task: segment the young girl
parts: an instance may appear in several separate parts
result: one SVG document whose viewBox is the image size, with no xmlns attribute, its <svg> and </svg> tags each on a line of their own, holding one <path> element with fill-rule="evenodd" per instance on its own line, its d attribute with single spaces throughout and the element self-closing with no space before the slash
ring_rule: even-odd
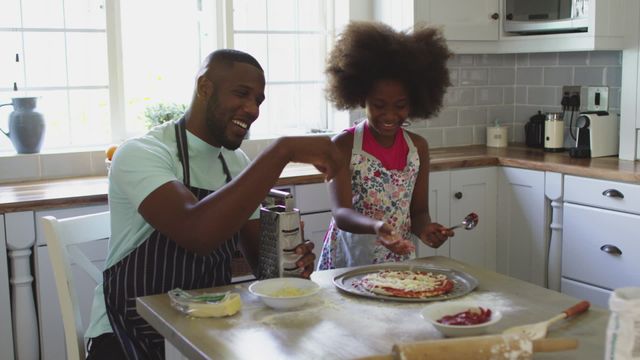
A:
<svg viewBox="0 0 640 360">
<path fill-rule="evenodd" d="M 405 130 L 401 127 L 409 117 L 427 118 L 435 114 L 441 106 L 446 87 L 450 85 L 446 62 L 451 55 L 439 31 L 429 28 L 418 29 L 411 33 L 397 32 L 385 24 L 369 22 L 351 22 L 340 36 L 327 61 L 328 97 L 338 109 L 356 109 L 364 106 L 367 119 L 336 136 L 333 140 L 344 155 L 345 162 L 341 171 L 330 184 L 333 207 L 333 218 L 325 239 L 318 266 L 320 270 L 393 261 L 402 261 L 414 256 L 415 247 L 411 239 L 413 234 L 426 244 L 437 249 L 453 232 L 441 225 L 431 221 L 428 210 L 429 153 L 427 141 L 422 137 Z"/>
</svg>

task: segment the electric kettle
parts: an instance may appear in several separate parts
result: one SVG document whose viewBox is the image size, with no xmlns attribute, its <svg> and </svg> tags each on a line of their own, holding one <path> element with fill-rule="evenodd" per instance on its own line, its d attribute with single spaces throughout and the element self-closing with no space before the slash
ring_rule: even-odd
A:
<svg viewBox="0 0 640 360">
<path fill-rule="evenodd" d="M 527 146 L 537 148 L 542 148 L 544 145 L 544 125 L 546 117 L 540 110 L 536 115 L 533 115 L 525 125 L 525 141 Z"/>
</svg>

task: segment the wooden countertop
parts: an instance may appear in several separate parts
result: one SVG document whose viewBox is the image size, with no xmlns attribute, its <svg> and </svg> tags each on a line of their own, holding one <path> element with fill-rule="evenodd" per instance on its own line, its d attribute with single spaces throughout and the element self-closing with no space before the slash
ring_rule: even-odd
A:
<svg viewBox="0 0 640 360">
<path fill-rule="evenodd" d="M 348 269 L 315 272 L 311 278 L 321 286 L 321 290 L 311 302 L 300 308 L 287 311 L 278 311 L 267 308 L 259 299 L 248 292 L 248 283 L 204 290 L 209 293 L 230 290 L 240 294 L 244 308 L 237 314 L 227 318 L 189 318 L 171 307 L 168 296 L 164 294 L 137 298 L 137 312 L 189 359 L 251 359 L 255 358 L 274 359 L 348 359 L 390 353 L 393 344 L 443 338 L 439 332 L 420 317 L 420 312 L 428 303 L 384 301 L 356 296 L 339 291 L 332 283 L 332 279 Z M 419 264 L 459 270 L 474 276 L 480 285 L 471 293 L 459 299 L 478 302 L 503 313 L 503 319 L 489 330 L 491 334 L 498 334 L 510 327 L 549 319 L 579 301 L 578 299 L 491 271 L 475 267 L 447 258 L 438 256 L 419 259 L 412 261 Z M 592 307 L 588 312 L 572 319 L 565 320 L 549 329 L 548 338 L 565 337 L 579 339 L 579 345 L 576 350 L 552 353 L 536 353 L 536 359 L 603 359 L 609 311 Z"/>
<path fill-rule="evenodd" d="M 490 148 L 483 145 L 431 149 L 431 171 L 436 171 L 469 167 L 494 166 L 498 165 L 545 171 L 550 171 L 567 174 L 618 181 L 640 183 L 640 161 L 632 161 L 620 160 L 616 157 L 611 157 L 588 159 L 574 159 L 569 157 L 567 153 L 546 153 L 540 149 L 533 149 L 517 145 L 501 148 Z M 78 206 L 105 203 L 107 199 L 108 182 L 106 177 L 83 177 L 77 178 L 50 180 L 31 182 L 0 184 L 0 213 L 41 209 L 45 208 Z M 282 173 L 278 185 L 308 184 L 321 182 L 325 179 L 314 167 L 302 164 L 289 164 Z"/>
</svg>

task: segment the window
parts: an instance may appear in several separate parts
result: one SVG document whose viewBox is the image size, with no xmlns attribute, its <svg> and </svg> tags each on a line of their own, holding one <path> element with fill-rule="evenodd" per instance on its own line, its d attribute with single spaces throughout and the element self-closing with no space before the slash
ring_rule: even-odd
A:
<svg viewBox="0 0 640 360">
<path fill-rule="evenodd" d="M 261 109 L 260 119 L 251 126 L 251 137 L 269 137 L 275 135 L 298 134 L 321 130 L 325 130 L 329 128 L 327 103 L 324 96 L 324 62 L 332 35 L 332 9 L 325 0 L 233 0 L 232 23 L 232 32 L 231 47 L 252 53 L 265 68 L 267 82 L 266 91 L 267 100 Z"/>
<path fill-rule="evenodd" d="M 182 1 L 176 0 L 168 1 L 146 0 L 125 1 L 120 0 L 120 9 L 123 91 L 122 91 L 126 131 L 120 137 L 128 137 L 143 133 L 146 129 L 144 118 L 145 109 L 158 104 L 189 104 L 191 100 L 196 72 L 200 65 L 202 58 L 215 48 L 215 41 L 209 41 L 207 34 L 215 33 L 215 29 L 205 27 L 206 21 L 215 15 L 212 9 L 208 14 L 198 7 L 196 1 Z"/>
<path fill-rule="evenodd" d="M 143 114 L 148 107 L 157 104 L 188 104 L 191 99 L 196 72 L 204 56 L 217 48 L 230 47 L 246 51 L 255 56 L 264 68 L 267 81 L 267 100 L 261 108 L 261 115 L 250 131 L 250 138 L 265 138 L 283 135 L 326 131 L 344 125 L 346 121 L 335 127 L 334 112 L 325 100 L 323 65 L 334 34 L 334 7 L 338 6 L 334 0 L 209 0 L 172 1 L 140 0 L 3 0 L 0 23 L 0 104 L 9 102 L 15 96 L 38 96 L 38 110 L 45 116 L 46 130 L 43 151 L 88 146 L 101 146 L 143 133 L 146 129 Z M 8 130 L 7 118 L 12 107 L 1 107 L 0 112 L 0 129 Z M 13 152 L 13 147 L 7 138 L 0 135 L 0 152 Z"/>
<path fill-rule="evenodd" d="M 107 43 L 105 21 L 105 6 L 103 0 L 75 0 L 55 1 L 21 0 L 4 0 L 0 14 L 0 97 L 1 103 L 9 103 L 12 97 L 23 96 L 38 96 L 38 108 L 45 116 L 47 127 L 45 141 L 45 147 L 52 148 L 108 143 L 110 139 Z M 0 113 L 0 127 L 8 131 L 7 120 L 11 107 L 2 107 Z M 2 135 L 0 142 L 0 151 L 13 149 L 8 139 Z"/>
</svg>

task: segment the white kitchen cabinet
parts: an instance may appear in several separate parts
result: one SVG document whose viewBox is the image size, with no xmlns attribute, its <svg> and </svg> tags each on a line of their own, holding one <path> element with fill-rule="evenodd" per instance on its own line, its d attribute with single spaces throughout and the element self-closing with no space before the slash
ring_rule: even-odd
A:
<svg viewBox="0 0 640 360">
<path fill-rule="evenodd" d="M 330 211 L 332 207 L 332 205 L 329 193 L 328 184 L 324 183 L 317 183 L 313 184 L 295 185 L 295 199 L 296 207 L 301 210 L 301 214 L 305 214 Z"/>
<path fill-rule="evenodd" d="M 327 233 L 332 216 L 330 211 L 327 211 L 318 213 L 302 215 L 301 219 L 304 223 L 304 234 L 305 238 L 313 242 L 314 246 L 313 252 L 316 256 L 316 260 L 314 263 L 314 269 L 316 268 L 318 259 L 319 259 L 326 233 Z"/>
<path fill-rule="evenodd" d="M 324 238 L 328 230 L 332 216 L 331 211 L 332 206 L 327 183 L 317 183 L 311 184 L 295 185 L 295 196 L 296 206 L 300 211 L 301 215 L 301 219 L 304 223 L 304 235 L 306 239 L 311 240 L 314 244 L 314 252 L 316 259 L 314 266 L 314 270 L 317 265 L 317 260 L 319 259 L 323 244 Z"/>
<path fill-rule="evenodd" d="M 454 259 L 492 270 L 496 270 L 496 213 L 497 179 L 496 167 L 476 168 L 435 172 L 430 175 L 429 205 L 432 219 L 444 225 L 453 225 L 463 220 L 468 213 L 475 212 L 479 217 L 479 225 L 471 231 L 457 229 L 454 237 L 450 238 L 437 252 L 419 243 L 418 250 L 418 256 L 427 256 L 436 254 L 448 256 Z"/>
<path fill-rule="evenodd" d="M 450 218 L 450 203 L 451 199 L 450 182 L 450 171 L 438 171 L 429 174 L 429 185 L 428 200 L 429 212 L 432 221 L 448 226 L 451 223 Z M 417 257 L 436 256 L 436 255 L 450 257 L 450 241 L 445 242 L 442 246 L 437 249 L 432 248 L 418 240 L 416 252 Z"/>
<path fill-rule="evenodd" d="M 461 221 L 471 212 L 475 212 L 479 217 L 479 222 L 475 229 L 469 231 L 461 229 L 457 230 L 455 236 L 450 240 L 451 258 L 492 270 L 496 270 L 496 225 L 497 167 L 484 167 L 482 168 L 455 170 L 451 170 L 451 202 L 450 217 L 452 225 Z"/>
<path fill-rule="evenodd" d="M 625 22 L 638 22 L 637 13 L 626 17 L 625 10 L 627 3 L 634 7 L 633 0 L 590 0 L 589 31 L 582 33 L 531 35 L 522 35 L 502 32 L 502 24 L 505 14 L 505 0 L 414 0 L 412 4 L 415 24 L 422 23 L 441 27 L 450 48 L 456 53 L 477 54 L 500 53 L 547 52 L 570 51 L 621 50 L 628 47 L 625 43 Z M 404 24 L 406 29 L 413 24 Z"/>
<path fill-rule="evenodd" d="M 7 359 L 14 359 L 13 342 L 13 335 L 11 309 L 8 265 L 7 261 L 6 242 L 4 216 L 0 214 L 0 335 L 0 348 L 3 352 L 2 357 L 6 356 Z"/>
<path fill-rule="evenodd" d="M 546 264 L 548 231 L 545 192 L 545 172 L 539 171 L 507 167 L 498 167 L 497 222 L 497 270 L 503 274 L 523 280 L 542 286 L 546 286 Z"/>
<path fill-rule="evenodd" d="M 625 4 L 625 19 L 622 21 L 625 25 L 625 46 L 622 52 L 622 73 L 620 95 L 620 128 L 619 151 L 619 158 L 625 160 L 633 160 L 640 159 L 640 43 L 640 2 L 628 0 Z"/>
<path fill-rule="evenodd" d="M 17 359 L 35 359 L 39 358 L 38 333 L 38 327 L 33 290 L 32 251 L 35 240 L 34 211 L 18 211 L 4 214 L 6 243 L 11 272 L 10 277 L 12 322 L 13 330 L 14 354 Z"/>
<path fill-rule="evenodd" d="M 608 295 L 616 288 L 628 286 L 640 286 L 640 263 L 636 260 L 640 251 L 640 240 L 637 229 L 640 228 L 640 185 L 571 176 L 565 176 L 563 220 L 562 273 L 562 292 L 576 297 L 580 296 L 600 306 L 608 307 Z"/>
<path fill-rule="evenodd" d="M 517 53 L 522 52 L 555 52 L 578 51 L 609 50 L 621 50 L 625 48 L 625 21 L 639 22 L 637 17 L 626 17 L 625 11 L 626 5 L 637 0 L 589 0 L 589 23 L 587 32 L 562 34 L 525 35 L 512 34 L 501 32 L 498 50 L 502 53 L 507 52 Z M 504 0 L 502 0 L 501 9 L 504 9 Z"/>
<path fill-rule="evenodd" d="M 49 215 L 61 218 L 108 211 L 108 205 L 101 205 L 72 208 L 37 211 L 35 214 L 36 242 L 34 253 L 37 307 L 40 336 L 40 344 L 41 358 L 45 360 L 63 359 L 67 358 L 64 339 L 63 325 L 55 282 L 47 245 L 41 230 L 40 217 Z M 75 284 L 78 289 L 77 293 L 81 317 L 85 330 L 88 325 L 93 297 L 96 284 L 78 265 L 72 264 L 71 269 Z M 79 247 L 99 269 L 103 269 L 107 254 L 108 238 Z"/>
<path fill-rule="evenodd" d="M 424 23 L 429 25 L 442 26 L 445 38 L 449 41 L 469 40 L 476 41 L 498 40 L 500 32 L 500 0 L 414 0 L 414 20 L 416 24 Z"/>
</svg>

